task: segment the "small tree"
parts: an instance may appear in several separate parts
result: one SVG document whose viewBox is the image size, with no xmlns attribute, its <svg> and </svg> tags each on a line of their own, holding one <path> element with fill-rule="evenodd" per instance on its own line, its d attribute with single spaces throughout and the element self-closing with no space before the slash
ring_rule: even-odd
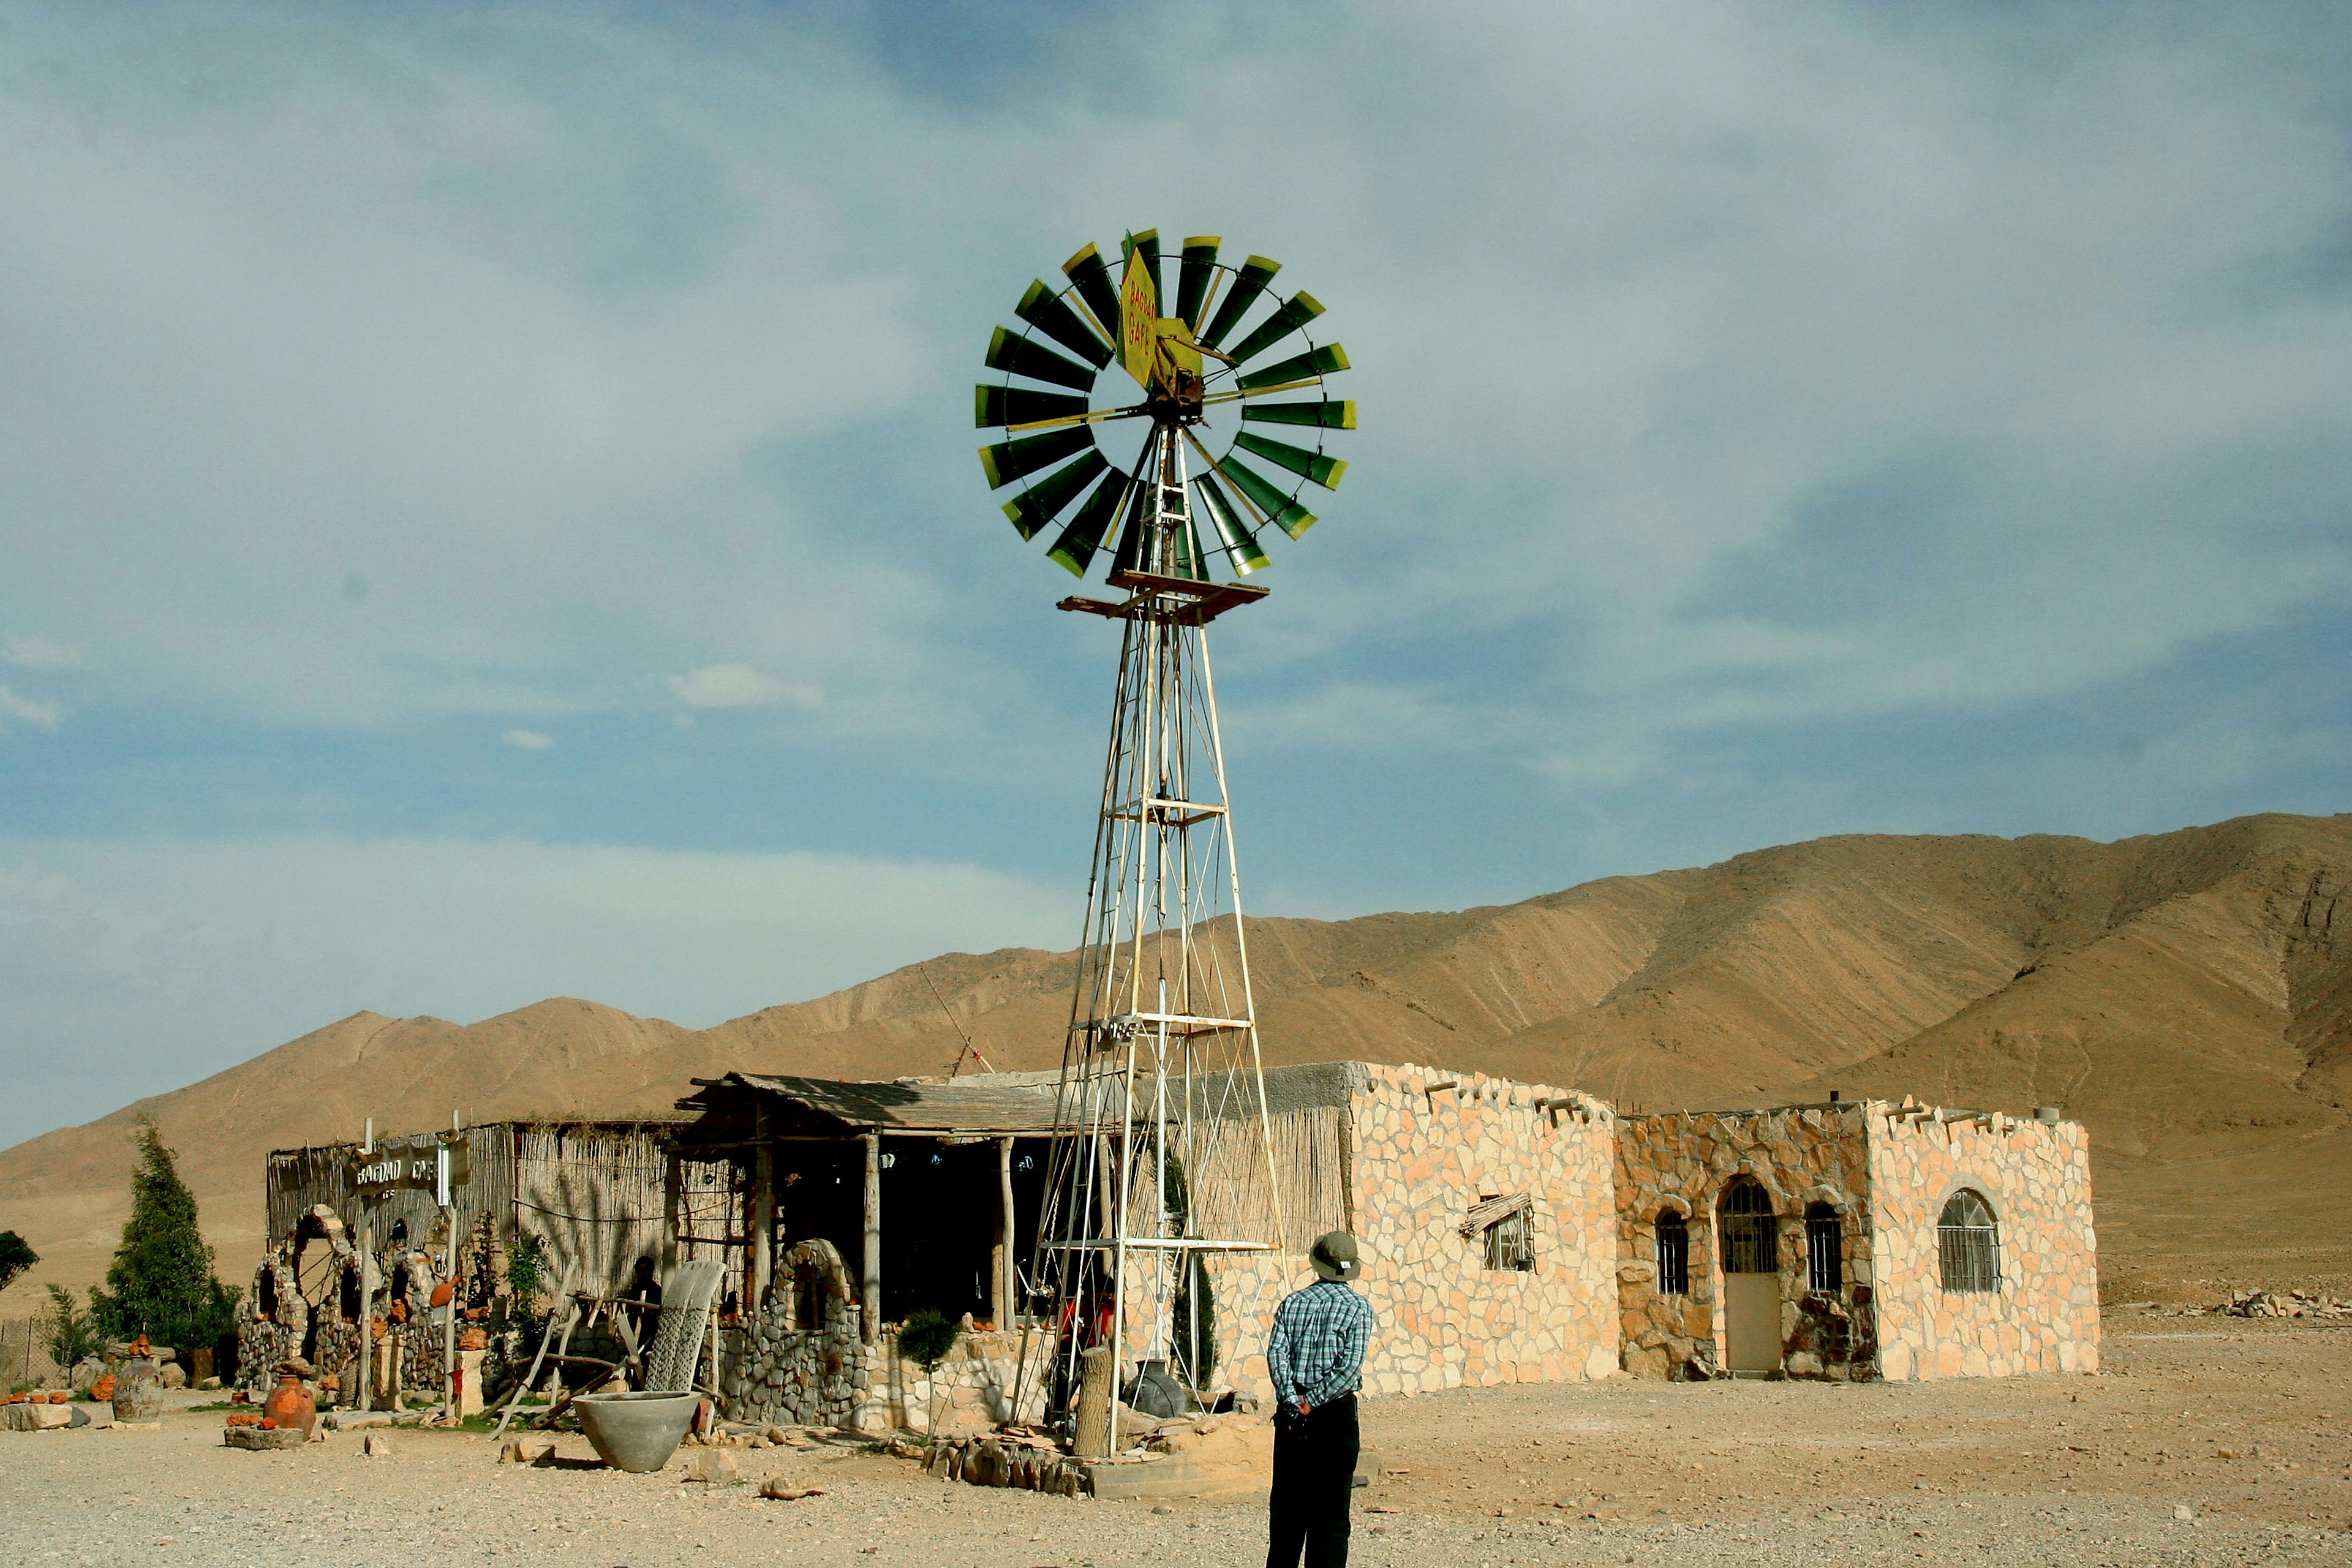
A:
<svg viewBox="0 0 2352 1568">
<path fill-rule="evenodd" d="M 923 1367 L 927 1382 L 931 1385 L 927 1405 L 927 1422 L 933 1438 L 937 1437 L 939 1397 L 935 1373 L 960 1338 L 961 1325 L 935 1308 L 923 1308 L 910 1314 L 900 1327 L 896 1340 L 898 1354 L 915 1361 Z"/>
<path fill-rule="evenodd" d="M 102 1344 L 102 1336 L 90 1313 L 78 1310 L 72 1294 L 61 1285 L 50 1284 L 47 1289 L 52 1309 L 44 1325 L 44 1347 L 51 1359 L 69 1378 L 73 1368 L 82 1361 L 97 1354 Z"/>
<path fill-rule="evenodd" d="M 201 1237 L 194 1197 L 178 1175 L 173 1152 L 163 1145 L 152 1119 L 142 1115 L 133 1128 L 141 1162 L 132 1177 L 132 1206 L 103 1290 L 90 1289 L 91 1311 L 101 1332 L 121 1340 L 145 1333 L 152 1342 L 180 1349 L 212 1345 L 231 1329 L 237 1291 L 220 1283 L 213 1273 L 214 1251 Z"/>
<path fill-rule="evenodd" d="M 25 1272 L 37 1265 L 39 1259 L 36 1252 L 16 1231 L 0 1231 L 0 1290 L 4 1290 Z"/>
</svg>

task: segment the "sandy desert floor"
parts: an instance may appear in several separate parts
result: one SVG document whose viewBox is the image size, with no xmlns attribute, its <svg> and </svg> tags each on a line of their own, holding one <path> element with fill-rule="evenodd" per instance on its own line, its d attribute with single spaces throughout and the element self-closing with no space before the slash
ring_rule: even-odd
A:
<svg viewBox="0 0 2352 1568">
<path fill-rule="evenodd" d="M 1916 1385 L 1631 1383 L 1468 1391 L 1367 1405 L 1364 1429 L 1384 1475 L 1358 1497 L 1354 1562 L 1370 1565 L 1927 1563 L 1984 1564 L 2352 1564 L 2352 1325 L 2126 1315 L 2110 1327 L 2105 1371 L 2096 1377 Z M 1249 1499 L 1150 1505 L 1059 1499 L 927 1480 L 911 1464 L 852 1446 L 744 1452 L 746 1484 L 721 1488 L 595 1467 L 579 1437 L 564 1439 L 556 1468 L 498 1466 L 486 1437 L 400 1431 L 390 1457 L 362 1458 L 355 1433 L 278 1455 L 221 1448 L 218 1415 L 181 1411 L 158 1433 L 0 1434 L 0 1534 L 11 1563 L 204 1567 L 257 1562 L 415 1565 L 521 1560 L 599 1566 L 907 1563 L 936 1568 L 1263 1561 L 1262 1504 Z M 772 1474 L 824 1494 L 792 1502 L 762 1500 L 751 1483 Z"/>
</svg>

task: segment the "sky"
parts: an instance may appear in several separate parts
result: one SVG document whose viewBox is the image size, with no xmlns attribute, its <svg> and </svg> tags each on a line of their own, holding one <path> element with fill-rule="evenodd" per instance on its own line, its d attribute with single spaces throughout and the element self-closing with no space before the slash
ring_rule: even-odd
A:
<svg viewBox="0 0 2352 1568">
<path fill-rule="evenodd" d="M 1117 631 L 1052 609 L 1072 581 L 1008 527 L 979 470 L 970 399 L 990 330 L 1072 250 L 1150 226 L 1279 258 L 1348 350 L 1360 418 L 1345 481 L 1302 542 L 1271 541 L 1270 596 L 1213 631 L 1246 908 L 1316 918 L 1492 903 L 1835 832 L 2147 834 L 2252 812 L 2352 810 L 2352 14 L 2335 6 L 1616 5 L 0 6 L 0 1145 L 189 1082 L 359 1009 L 472 1020 L 567 994 L 699 1027 L 941 952 L 1076 941 Z"/>
</svg>

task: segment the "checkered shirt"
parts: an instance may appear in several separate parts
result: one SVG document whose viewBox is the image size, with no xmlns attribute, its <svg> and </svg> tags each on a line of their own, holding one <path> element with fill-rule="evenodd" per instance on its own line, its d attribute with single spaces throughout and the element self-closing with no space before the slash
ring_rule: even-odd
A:
<svg viewBox="0 0 2352 1568">
<path fill-rule="evenodd" d="M 1370 1305 L 1349 1286 L 1335 1280 L 1319 1280 L 1286 1298 L 1276 1312 L 1267 1350 L 1268 1370 L 1277 1401 L 1285 1406 L 1301 1403 L 1317 1407 L 1360 1388 L 1361 1365 L 1375 1322 Z"/>
</svg>

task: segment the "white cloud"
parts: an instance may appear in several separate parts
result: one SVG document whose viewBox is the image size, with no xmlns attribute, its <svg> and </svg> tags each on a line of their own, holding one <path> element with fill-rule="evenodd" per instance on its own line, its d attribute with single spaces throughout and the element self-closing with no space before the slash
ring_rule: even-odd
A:
<svg viewBox="0 0 2352 1568">
<path fill-rule="evenodd" d="M 0 686 L 0 730 L 5 730 L 7 721 L 12 721 L 47 730 L 56 730 L 62 720 L 64 710 L 58 703 L 29 699 L 18 695 L 5 686 Z"/>
<path fill-rule="evenodd" d="M 743 664 L 709 665 L 667 679 L 667 687 L 680 701 L 693 708 L 716 709 L 771 707 L 787 703 L 809 710 L 822 705 L 823 693 L 814 686 L 783 680 Z"/>
<path fill-rule="evenodd" d="M 87 659 L 81 651 L 37 635 L 9 637 L 0 644 L 0 660 L 18 668 L 44 670 L 79 669 L 88 668 Z"/>
<path fill-rule="evenodd" d="M 965 865 L 840 854 L 721 854 L 515 841 L 289 836 L 227 841 L 0 839 L 0 1078 L 11 1089 L 0 1110 L 0 1145 L 194 1079 L 358 1009 L 473 1021 L 552 995 L 578 995 L 696 1027 L 856 983 L 944 950 L 1059 944 L 1077 894 Z"/>
<path fill-rule="evenodd" d="M 546 732 L 521 729 L 510 729 L 504 732 L 503 740 L 508 745 L 525 751 L 544 752 L 551 749 L 555 743 L 554 738 Z"/>
</svg>

